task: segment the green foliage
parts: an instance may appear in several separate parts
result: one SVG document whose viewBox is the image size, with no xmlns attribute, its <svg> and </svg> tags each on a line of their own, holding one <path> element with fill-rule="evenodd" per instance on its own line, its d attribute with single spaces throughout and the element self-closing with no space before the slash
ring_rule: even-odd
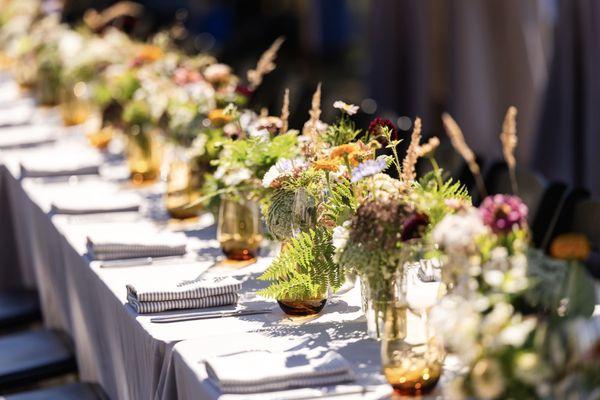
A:
<svg viewBox="0 0 600 400">
<path fill-rule="evenodd" d="M 455 182 L 450 178 L 442 182 L 440 171 L 431 171 L 422 177 L 418 182 L 414 184 L 411 196 L 411 200 L 417 209 L 428 215 L 430 226 L 434 226 L 442 220 L 450 211 L 446 201 L 451 199 L 456 200 L 463 200 L 470 203 L 471 201 L 468 191 L 460 182 Z"/>
<path fill-rule="evenodd" d="M 141 126 L 149 122 L 151 118 L 150 109 L 146 103 L 142 101 L 133 101 L 126 105 L 123 111 L 123 118 L 124 122 L 131 126 Z"/>
<path fill-rule="evenodd" d="M 134 72 L 135 71 L 128 71 L 117 78 L 111 87 L 111 93 L 114 99 L 118 101 L 119 103 L 124 104 L 131 100 L 134 94 L 141 84 Z"/>
<path fill-rule="evenodd" d="M 325 228 L 319 227 L 307 232 L 302 232 L 292 239 L 283 249 L 279 256 L 264 273 L 259 279 L 261 280 L 273 282 L 268 288 L 258 291 L 261 296 L 283 300 L 301 300 L 321 298 L 326 294 L 328 288 L 336 290 L 341 286 L 343 279 L 343 272 L 332 260 L 334 249 L 331 243 L 331 233 Z"/>
<path fill-rule="evenodd" d="M 348 179 L 341 177 L 334 183 L 330 184 L 327 199 L 325 206 L 324 216 L 328 219 L 335 222 L 336 225 L 340 225 L 345 221 L 349 219 L 351 215 L 358 207 L 358 201 L 352 189 L 352 187 Z"/>
<path fill-rule="evenodd" d="M 344 112 L 337 124 L 330 125 L 326 131 L 323 136 L 323 140 L 327 143 L 332 146 L 336 146 L 349 143 L 354 141 L 358 136 L 361 132 L 361 130 L 356 128 L 355 123 L 347 117 Z"/>
</svg>

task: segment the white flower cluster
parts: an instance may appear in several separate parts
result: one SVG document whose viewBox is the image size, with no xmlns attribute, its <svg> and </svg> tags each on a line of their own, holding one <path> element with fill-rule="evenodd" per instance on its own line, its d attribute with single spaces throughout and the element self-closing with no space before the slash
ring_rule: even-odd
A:
<svg viewBox="0 0 600 400">
<path fill-rule="evenodd" d="M 433 239 L 440 247 L 444 251 L 450 255 L 463 255 L 467 256 L 476 251 L 476 239 L 490 231 L 485 225 L 478 209 L 471 207 L 463 211 L 453 214 L 447 214 L 433 230 Z"/>
<path fill-rule="evenodd" d="M 263 187 L 266 188 L 270 187 L 273 182 L 278 179 L 286 176 L 291 174 L 294 170 L 299 169 L 303 169 L 307 167 L 307 163 L 303 160 L 298 158 L 293 160 L 282 158 L 277 161 L 265 174 L 263 178 L 262 183 Z"/>
</svg>

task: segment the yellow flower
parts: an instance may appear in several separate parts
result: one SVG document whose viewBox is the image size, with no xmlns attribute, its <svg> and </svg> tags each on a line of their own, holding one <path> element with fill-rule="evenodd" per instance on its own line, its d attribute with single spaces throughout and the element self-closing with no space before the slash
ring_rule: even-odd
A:
<svg viewBox="0 0 600 400">
<path fill-rule="evenodd" d="M 552 257 L 563 260 L 576 260 L 583 261 L 587 259 L 591 251 L 591 246 L 589 240 L 585 235 L 576 233 L 561 234 L 553 240 L 550 249 L 550 253 Z"/>
<path fill-rule="evenodd" d="M 232 116 L 226 113 L 225 113 L 224 109 L 214 109 L 209 112 L 208 117 L 212 124 L 216 126 L 222 126 L 231 121 L 232 120 Z"/>
</svg>

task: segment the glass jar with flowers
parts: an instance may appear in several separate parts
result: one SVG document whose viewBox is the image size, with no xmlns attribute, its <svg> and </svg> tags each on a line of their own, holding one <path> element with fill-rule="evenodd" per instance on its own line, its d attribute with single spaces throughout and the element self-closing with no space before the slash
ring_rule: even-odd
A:
<svg viewBox="0 0 600 400">
<path fill-rule="evenodd" d="M 258 239 L 262 239 L 259 229 L 261 225 L 258 204 L 254 199 L 261 199 L 264 189 L 261 184 L 261 177 L 281 158 L 290 158 L 295 156 L 297 152 L 296 132 L 281 132 L 282 124 L 278 117 L 258 117 L 251 112 L 239 112 L 235 106 L 230 105 L 222 113 L 227 121 L 221 130 L 229 139 L 223 140 L 220 155 L 213 163 L 217 167 L 213 175 L 208 177 L 206 186 L 212 188 L 211 193 L 204 194 L 203 199 L 218 196 L 221 200 L 219 211 L 219 240 L 227 257 L 233 259 L 246 259 L 255 256 L 258 250 Z M 242 226 L 249 235 L 240 236 L 238 231 Z"/>
<path fill-rule="evenodd" d="M 131 179 L 134 184 L 142 184 L 156 181 L 159 177 L 162 160 L 163 142 L 159 129 L 152 125 L 149 109 L 145 102 L 139 101 L 133 101 L 126 106 L 123 112 L 123 119 L 126 125 L 125 134 L 127 138 L 126 151 L 127 161 L 131 174 Z"/>
<path fill-rule="evenodd" d="M 211 170 L 210 162 L 215 153 L 208 147 L 213 145 L 215 132 L 204 125 L 207 120 L 203 117 L 215 107 L 215 92 L 211 85 L 203 81 L 196 70 L 182 66 L 175 70 L 173 76 L 173 85 L 170 86 L 169 101 L 162 119 L 171 143 L 171 155 L 167 168 L 167 190 L 165 196 L 165 202 L 167 210 L 172 217 L 182 219 L 196 217 L 202 208 L 202 203 L 196 207 L 188 206 L 201 197 L 201 190 L 204 180 L 204 174 Z"/>
<path fill-rule="evenodd" d="M 91 113 L 91 105 L 89 99 L 88 87 L 86 83 L 82 81 L 74 82 L 65 81 L 61 87 L 60 94 L 60 111 L 64 126 L 78 125 L 85 122 Z"/>
</svg>

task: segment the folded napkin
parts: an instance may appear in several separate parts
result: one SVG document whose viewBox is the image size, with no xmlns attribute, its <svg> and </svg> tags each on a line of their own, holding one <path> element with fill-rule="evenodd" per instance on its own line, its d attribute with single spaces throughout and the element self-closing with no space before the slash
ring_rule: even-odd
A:
<svg viewBox="0 0 600 400">
<path fill-rule="evenodd" d="M 104 195 L 82 198 L 67 198 L 53 201 L 51 207 L 51 212 L 56 214 L 79 215 L 102 213 L 129 212 L 134 212 L 139 210 L 141 200 L 138 195 L 130 194 L 116 194 L 109 195 Z"/>
<path fill-rule="evenodd" d="M 200 279 L 179 282 L 171 284 L 163 282 L 140 283 L 135 285 L 131 284 L 126 285 L 128 295 L 142 302 L 174 300 L 191 299 L 202 298 L 232 293 L 237 293 L 241 288 L 241 282 L 236 278 L 229 276 L 216 276 L 214 277 L 204 277 Z"/>
<path fill-rule="evenodd" d="M 194 299 L 162 300 L 164 301 L 140 301 L 134 297 L 128 294 L 127 299 L 130 305 L 140 314 L 164 312 L 164 311 L 186 309 L 200 309 L 220 306 L 231 305 L 237 303 L 238 297 L 238 293 L 228 293 L 225 294 Z"/>
<path fill-rule="evenodd" d="M 41 177 L 55 177 L 79 175 L 98 175 L 101 161 L 98 157 L 93 157 L 86 159 L 66 155 L 62 157 L 55 157 L 51 159 L 47 159 L 25 160 L 21 162 L 21 176 L 34 178 Z"/>
<path fill-rule="evenodd" d="M 15 149 L 35 146 L 54 142 L 57 138 L 56 131 L 56 127 L 35 125 L 33 126 L 21 126 L 5 127 L 0 130 L 0 149 L 6 150 L 11 149 Z"/>
<path fill-rule="evenodd" d="M 35 105 L 32 99 L 24 99 L 4 107 L 0 107 L 0 128 L 26 125 L 31 122 L 35 109 Z"/>
<path fill-rule="evenodd" d="M 142 283 L 135 285 L 127 283 L 127 300 L 138 313 L 152 313 L 180 309 L 196 309 L 235 304 L 238 299 L 238 293 L 241 288 L 241 281 L 229 276 L 217 276 L 173 283 L 158 282 Z"/>
<path fill-rule="evenodd" d="M 112 260 L 133 258 L 154 257 L 180 256 L 186 254 L 186 249 L 187 237 L 182 233 L 173 233 L 169 232 L 159 233 L 155 232 L 150 236 L 144 236 L 142 232 L 112 232 L 106 235 L 92 234 L 87 237 L 87 249 L 90 256 L 97 260 Z"/>
<path fill-rule="evenodd" d="M 245 394 L 312 386 L 323 386 L 343 383 L 354 380 L 354 374 L 348 361 L 339 354 L 332 351 L 317 357 L 310 357 L 303 353 L 297 352 L 283 352 L 273 353 L 266 351 L 250 351 L 224 356 L 208 358 L 205 363 L 209 381 L 224 393 Z"/>
</svg>

